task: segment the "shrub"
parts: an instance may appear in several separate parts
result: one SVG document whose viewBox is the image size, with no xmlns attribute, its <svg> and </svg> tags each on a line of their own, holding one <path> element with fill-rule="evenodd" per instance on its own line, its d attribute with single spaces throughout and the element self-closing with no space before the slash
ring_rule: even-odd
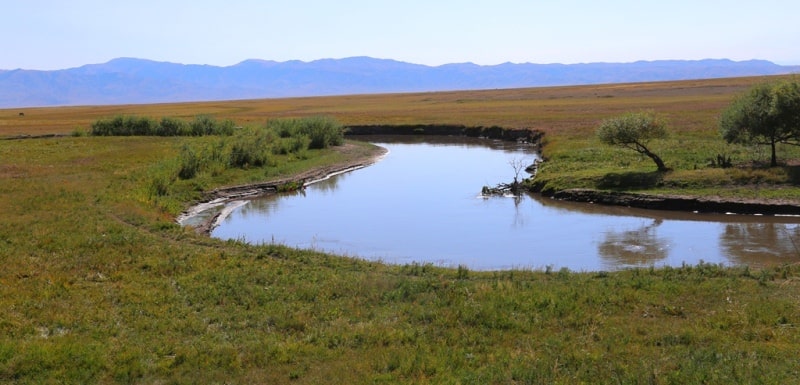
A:
<svg viewBox="0 0 800 385">
<path fill-rule="evenodd" d="M 286 138 L 282 138 L 276 141 L 272 146 L 272 153 L 280 155 L 286 155 L 299 152 L 308 148 L 310 140 L 307 136 L 295 136 L 297 137 Z"/>
<path fill-rule="evenodd" d="M 269 160 L 269 154 L 271 151 L 271 146 L 274 141 L 273 135 L 269 130 L 248 130 L 236 136 L 230 149 L 229 164 L 232 167 L 244 168 L 253 167 L 260 167 L 268 164 Z"/>
<path fill-rule="evenodd" d="M 118 115 L 111 118 L 100 119 L 92 123 L 91 128 L 90 134 L 96 136 L 104 136 L 119 135 L 119 132 L 122 130 L 124 119 L 122 115 Z"/>
<path fill-rule="evenodd" d="M 190 124 L 190 134 L 194 136 L 215 135 L 223 135 L 228 136 L 233 135 L 235 128 L 235 123 L 231 120 L 227 119 L 219 121 L 208 115 L 201 115 L 196 117 Z"/>
<path fill-rule="evenodd" d="M 281 138 L 289 138 L 294 136 L 298 131 L 298 120 L 294 119 L 278 119 L 274 120 L 267 121 L 267 127 L 275 131 L 277 135 Z"/>
<path fill-rule="evenodd" d="M 146 136 L 155 135 L 158 124 L 152 119 L 147 117 L 125 116 L 123 124 L 125 135 L 138 136 Z"/>
<path fill-rule="evenodd" d="M 310 149 L 322 149 L 332 145 L 334 146 L 341 145 L 344 140 L 344 130 L 342 125 L 334 119 L 327 117 L 313 117 L 302 119 L 299 123 L 299 134 L 308 136 L 310 140 L 308 147 Z"/>
<path fill-rule="evenodd" d="M 118 115 L 108 119 L 102 119 L 97 121 L 92 124 L 91 134 L 98 136 L 123 136 L 146 135 L 153 135 L 156 125 L 155 121 L 146 117 L 128 116 Z"/>
<path fill-rule="evenodd" d="M 188 124 L 184 121 L 179 119 L 173 118 L 165 117 L 161 119 L 156 130 L 156 135 L 161 136 L 181 136 L 189 134 L 189 128 Z"/>
<path fill-rule="evenodd" d="M 310 117 L 295 119 L 279 119 L 268 121 L 266 127 L 275 132 L 280 138 L 295 138 L 304 136 L 308 138 L 307 149 L 322 149 L 331 146 L 341 145 L 344 141 L 344 128 L 339 122 L 332 118 L 320 116 L 318 117 Z"/>
<path fill-rule="evenodd" d="M 157 135 L 161 127 L 153 118 L 145 117 L 117 115 L 111 118 L 97 120 L 92 124 L 90 134 L 94 136 L 148 136 Z"/>
<path fill-rule="evenodd" d="M 191 135 L 195 136 L 199 136 L 208 135 L 212 133 L 215 125 L 215 120 L 211 117 L 207 115 L 201 115 L 196 117 L 190 124 L 190 131 Z"/>
</svg>

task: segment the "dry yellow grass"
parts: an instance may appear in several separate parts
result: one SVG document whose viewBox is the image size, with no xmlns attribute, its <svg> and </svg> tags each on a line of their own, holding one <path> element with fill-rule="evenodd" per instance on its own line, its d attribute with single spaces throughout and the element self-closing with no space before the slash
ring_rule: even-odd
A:
<svg viewBox="0 0 800 385">
<path fill-rule="evenodd" d="M 263 123 L 266 119 L 290 116 L 329 115 L 346 124 L 458 124 L 540 129 L 546 132 L 594 128 L 599 120 L 626 111 L 642 109 L 653 109 L 668 116 L 677 130 L 693 130 L 715 125 L 716 112 L 726 105 L 735 94 L 756 83 L 764 81 L 766 77 L 751 77 L 706 80 L 554 87 L 495 90 L 293 98 L 137 105 L 85 106 L 42 108 L 21 108 L 0 110 L 0 136 L 67 134 L 78 128 L 87 129 L 96 119 L 121 114 L 132 114 L 150 116 L 158 118 L 166 116 L 191 118 L 199 114 L 207 114 L 222 118 L 230 118 L 243 125 Z"/>
</svg>

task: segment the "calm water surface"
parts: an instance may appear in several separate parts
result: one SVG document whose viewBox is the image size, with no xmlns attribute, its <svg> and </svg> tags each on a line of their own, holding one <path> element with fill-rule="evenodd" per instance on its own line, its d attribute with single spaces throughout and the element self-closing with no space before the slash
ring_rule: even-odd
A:
<svg viewBox="0 0 800 385">
<path fill-rule="evenodd" d="M 531 146 L 468 138 L 446 138 L 435 144 L 430 137 L 414 138 L 380 137 L 370 141 L 389 149 L 389 154 L 373 166 L 336 176 L 309 186 L 303 192 L 268 196 L 244 201 L 212 232 L 212 236 L 225 239 L 242 239 L 254 243 L 276 243 L 392 263 L 431 263 L 444 266 L 463 265 L 476 270 L 567 268 L 576 271 L 613 270 L 628 267 L 711 263 L 761 265 L 800 261 L 800 253 L 794 241 L 800 242 L 800 218 L 697 214 L 654 211 L 565 202 L 532 196 L 484 198 L 480 196 L 481 186 L 511 181 L 515 173 L 509 162 L 521 160 L 531 163 L 536 157 Z"/>
</svg>

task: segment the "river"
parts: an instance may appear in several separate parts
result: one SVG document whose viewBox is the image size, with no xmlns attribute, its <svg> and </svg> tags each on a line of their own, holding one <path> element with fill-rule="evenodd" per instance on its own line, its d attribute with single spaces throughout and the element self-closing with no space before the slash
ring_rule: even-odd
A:
<svg viewBox="0 0 800 385">
<path fill-rule="evenodd" d="M 527 194 L 520 197 L 480 196 L 481 188 L 513 180 L 515 173 L 512 163 L 523 161 L 531 164 L 537 155 L 531 145 L 474 138 L 407 136 L 403 137 L 373 137 L 369 141 L 390 150 L 385 157 L 372 166 L 332 177 L 310 185 L 300 192 L 264 196 L 232 203 L 234 208 L 211 233 L 213 237 L 242 240 L 254 243 L 275 243 L 395 264 L 426 263 L 449 267 L 462 266 L 475 270 L 530 269 L 569 269 L 575 271 L 615 270 L 624 268 L 706 263 L 759 266 L 800 261 L 800 253 L 795 242 L 800 240 L 800 218 L 667 212 L 564 202 Z"/>
</svg>

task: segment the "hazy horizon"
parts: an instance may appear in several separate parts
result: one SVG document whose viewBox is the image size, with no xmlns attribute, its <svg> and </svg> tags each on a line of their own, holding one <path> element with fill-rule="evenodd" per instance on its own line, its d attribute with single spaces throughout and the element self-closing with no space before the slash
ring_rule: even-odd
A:
<svg viewBox="0 0 800 385">
<path fill-rule="evenodd" d="M 106 64 L 113 61 L 120 60 L 138 60 L 159 63 L 165 63 L 181 65 L 194 66 L 231 67 L 249 61 L 259 61 L 281 63 L 295 62 L 310 63 L 329 60 L 341 60 L 363 58 L 368 58 L 378 60 L 384 60 L 400 62 L 408 64 L 430 67 L 437 67 L 450 65 L 467 64 L 471 64 L 483 67 L 488 67 L 506 64 L 560 65 L 603 64 L 629 64 L 643 62 L 675 61 L 680 62 L 696 62 L 710 60 L 729 60 L 733 62 L 765 61 L 782 66 L 800 66 L 793 64 L 782 64 L 771 60 L 758 58 L 742 60 L 736 60 L 725 58 L 682 59 L 635 60 L 627 62 L 589 62 L 569 63 L 551 62 L 545 63 L 523 62 L 506 62 L 494 64 L 482 64 L 471 62 L 456 62 L 431 65 L 411 62 L 390 58 L 383 58 L 373 57 L 366 55 L 359 55 L 339 58 L 323 58 L 308 60 L 291 59 L 287 60 L 276 60 L 261 58 L 249 58 L 227 65 L 217 65 L 205 63 L 187 63 L 163 60 L 154 60 L 149 58 L 139 57 L 116 57 L 102 62 L 92 63 L 86 63 L 70 67 L 60 68 L 45 70 L 26 68 L 0 68 L 0 70 L 7 71 L 21 70 L 40 71 L 53 71 L 68 70 L 78 68 L 89 65 L 95 65 Z"/>
<path fill-rule="evenodd" d="M 564 64 L 595 63 L 630 63 L 635 61 L 725 59 L 736 61 L 765 60 L 781 65 L 800 65 L 800 24 L 793 19 L 800 11 L 800 3 L 781 0 L 765 0 L 758 3 L 725 3 L 718 1 L 633 2 L 629 0 L 549 2 L 518 0 L 498 0 L 491 3 L 466 3 L 453 0 L 390 2 L 358 0 L 331 2 L 320 0 L 279 1 L 237 0 L 222 2 L 165 1 L 109 2 L 98 0 L 78 0 L 67 2 L 33 0 L 6 4 L 0 16 L 0 50 L 8 54 L 0 56 L 0 69 L 55 70 L 107 62 L 115 58 L 128 57 L 171 63 L 229 66 L 249 59 L 309 61 L 366 56 L 432 66 L 454 63 L 493 65 L 505 63 Z"/>
</svg>

